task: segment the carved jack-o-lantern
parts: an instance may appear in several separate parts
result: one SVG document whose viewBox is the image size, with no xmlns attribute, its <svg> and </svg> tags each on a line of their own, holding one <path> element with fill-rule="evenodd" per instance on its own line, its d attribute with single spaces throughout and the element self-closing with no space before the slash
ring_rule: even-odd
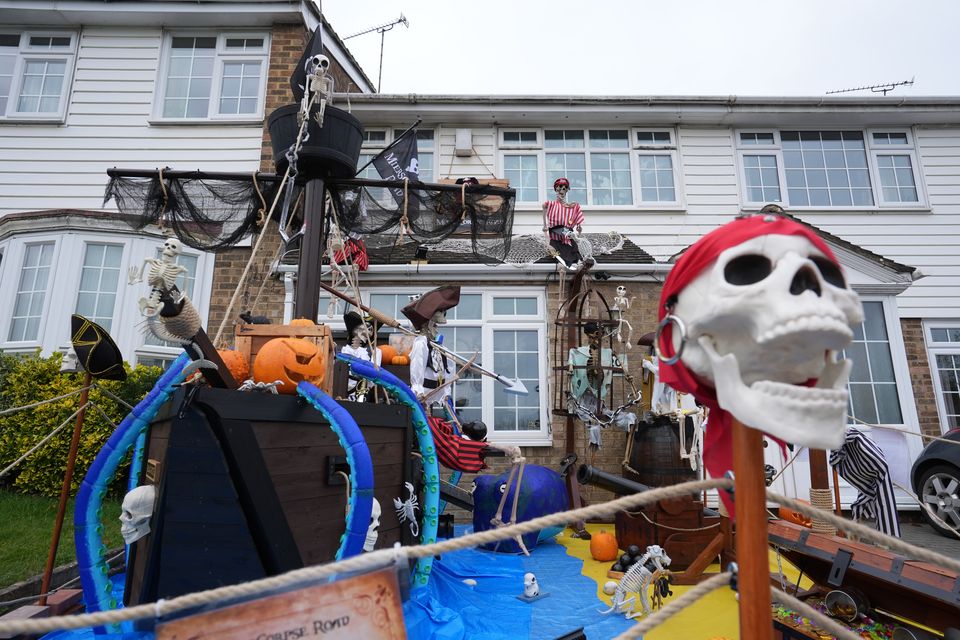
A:
<svg viewBox="0 0 960 640">
<path fill-rule="evenodd" d="M 265 343 L 255 357 L 253 367 L 253 381 L 269 383 L 279 380 L 284 383 L 277 388 L 280 393 L 289 394 L 296 394 L 296 386 L 301 381 L 308 381 L 318 386 L 322 385 L 326 371 L 326 363 L 324 355 L 315 343 L 299 338 L 275 338 Z"/>
<path fill-rule="evenodd" d="M 239 351 L 231 349 L 218 350 L 218 353 L 229 371 L 237 382 L 241 383 L 250 377 L 250 366 L 246 357 Z"/>
</svg>

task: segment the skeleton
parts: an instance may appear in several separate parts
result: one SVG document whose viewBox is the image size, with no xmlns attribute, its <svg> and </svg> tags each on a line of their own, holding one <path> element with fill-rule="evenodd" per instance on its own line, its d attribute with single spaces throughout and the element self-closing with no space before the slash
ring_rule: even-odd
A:
<svg viewBox="0 0 960 640">
<path fill-rule="evenodd" d="M 327 102 L 333 92 L 333 77 L 326 75 L 331 63 L 322 53 L 311 57 L 305 62 L 306 84 L 301 102 L 301 117 L 306 117 L 310 109 L 311 99 L 316 111 L 314 118 L 319 128 L 323 126 L 324 113 Z"/>
<path fill-rule="evenodd" d="M 277 387 L 284 384 L 280 379 L 270 383 L 264 382 L 254 382 L 251 378 L 242 383 L 238 389 L 240 391 L 253 391 L 267 393 L 278 395 Z"/>
<path fill-rule="evenodd" d="M 393 500 L 397 515 L 400 523 L 409 522 L 411 533 L 416 538 L 419 534 L 419 525 L 416 516 L 416 510 L 419 508 L 418 499 L 414 491 L 414 486 L 410 483 L 406 481 L 405 486 L 408 492 L 408 499 L 402 502 L 398 497 Z"/>
<path fill-rule="evenodd" d="M 378 529 L 380 525 L 380 520 L 382 512 L 379 501 L 375 498 L 372 499 L 371 520 L 366 536 L 365 542 L 363 547 L 363 551 L 368 552 L 373 551 L 378 539 Z"/>
<path fill-rule="evenodd" d="M 126 494 L 122 502 L 122 511 L 119 517 L 121 524 L 120 532 L 126 544 L 131 544 L 146 535 L 150 532 L 149 522 L 153 512 L 156 498 L 156 491 L 154 485 L 144 485 L 135 488 Z"/>
<path fill-rule="evenodd" d="M 852 362 L 836 360 L 839 352 L 853 340 L 852 328 L 864 320 L 858 295 L 848 287 L 838 265 L 824 256 L 806 237 L 786 235 L 761 235 L 724 250 L 717 259 L 680 292 L 670 313 L 686 325 L 686 343 L 680 357 L 687 369 L 714 385 L 719 405 L 742 422 L 788 442 L 819 449 L 833 449 L 843 445 L 848 395 L 846 385 Z M 673 349 L 680 349 L 682 331 L 673 330 Z"/>
<path fill-rule="evenodd" d="M 630 567 L 621 579 L 613 596 L 611 608 L 600 612 L 604 614 L 615 613 L 625 613 L 627 619 L 632 619 L 651 612 L 650 602 L 648 597 L 647 590 L 651 585 L 655 586 L 658 579 L 668 573 L 666 567 L 670 566 L 671 560 L 663 548 L 658 545 L 650 545 L 640 559 Z M 626 597 L 630 593 L 635 593 L 639 595 L 642 612 L 637 612 L 635 608 L 636 596 Z"/>
<path fill-rule="evenodd" d="M 631 342 L 633 329 L 629 321 L 624 318 L 624 311 L 630 308 L 633 298 L 628 298 L 626 287 L 621 285 L 617 287 L 616 291 L 617 295 L 614 298 L 614 306 L 611 310 L 617 312 L 618 325 L 616 329 L 615 336 L 619 342 L 624 343 L 627 349 L 632 348 Z M 628 331 L 626 341 L 624 341 L 623 334 L 623 326 L 626 325 Z"/>
<path fill-rule="evenodd" d="M 540 595 L 540 587 L 535 574 L 529 572 L 524 574 L 523 586 L 524 585 L 523 593 L 526 598 L 534 598 Z"/>
<path fill-rule="evenodd" d="M 133 285 L 145 280 L 151 287 L 150 295 L 139 299 L 139 308 L 142 315 L 149 317 L 157 315 L 161 308 L 161 296 L 174 292 L 180 295 L 173 300 L 178 304 L 183 297 L 176 288 L 177 278 L 183 273 L 187 273 L 187 269 L 177 263 L 177 258 L 182 252 L 182 246 L 180 241 L 174 238 L 168 238 L 164 243 L 161 252 L 161 259 L 145 258 L 139 270 L 135 267 L 131 267 L 128 273 L 128 284 Z"/>
</svg>

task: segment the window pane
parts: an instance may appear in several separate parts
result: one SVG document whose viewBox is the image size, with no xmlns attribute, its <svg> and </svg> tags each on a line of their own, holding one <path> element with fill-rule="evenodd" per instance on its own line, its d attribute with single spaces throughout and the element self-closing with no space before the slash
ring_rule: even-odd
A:
<svg viewBox="0 0 960 640">
<path fill-rule="evenodd" d="M 81 279 L 76 308 L 76 313 L 86 316 L 109 331 L 111 327 L 120 273 L 120 265 L 123 248 L 119 246 L 96 243 L 87 243 L 81 271 Z"/>
<path fill-rule="evenodd" d="M 448 319 L 463 320 L 478 320 L 482 318 L 482 294 L 462 294 L 460 300 L 459 304 L 448 312 Z"/>
<path fill-rule="evenodd" d="M 864 323 L 866 340 L 887 340 L 887 334 L 884 320 L 883 307 L 882 302 L 869 301 L 862 303 L 864 311 L 865 319 Z"/>
<path fill-rule="evenodd" d="M 917 193 L 912 167 L 911 157 L 907 155 L 877 155 L 877 161 L 884 200 L 888 202 L 918 202 Z"/>
<path fill-rule="evenodd" d="M 539 159 L 534 155 L 506 155 L 504 159 L 504 177 L 510 181 L 510 186 L 516 190 L 516 198 L 518 202 L 539 202 L 539 190 L 537 165 Z"/>
<path fill-rule="evenodd" d="M 781 200 L 779 182 L 777 171 L 777 158 L 773 155 L 743 155 L 745 179 L 748 197 L 751 202 L 776 202 Z"/>
<path fill-rule="evenodd" d="M 872 386 L 868 384 L 854 384 L 849 384 L 852 407 L 854 417 L 870 424 L 877 424 L 877 414 L 875 401 Z"/>
<path fill-rule="evenodd" d="M 494 395 L 494 431 L 540 430 L 539 368 L 538 332 L 534 330 L 494 330 L 494 355 L 498 373 L 511 376 L 518 376 L 533 396 L 536 394 L 536 405 L 529 396 L 524 398 L 522 402 L 518 396 L 504 393 L 501 385 L 497 385 Z M 511 372 L 507 374 L 500 370 L 501 366 Z"/>
<path fill-rule="evenodd" d="M 784 167 L 787 173 L 791 201 L 793 205 L 833 206 L 872 205 L 872 195 L 869 189 L 856 190 L 852 187 L 869 187 L 869 176 L 865 169 L 867 165 L 865 147 L 862 133 L 855 131 L 815 131 L 793 132 L 781 132 L 784 149 Z"/>
<path fill-rule="evenodd" d="M 571 188 L 568 194 L 568 202 L 587 202 L 585 156 L 581 153 L 547 153 L 545 157 L 546 167 L 546 183 L 550 189 L 557 178 L 566 177 L 570 182 Z"/>
<path fill-rule="evenodd" d="M 47 288 L 54 247 L 53 243 L 28 245 L 25 249 L 18 288 L 16 295 L 8 341 L 30 341 L 37 340 L 39 336 L 39 325 Z"/>
<path fill-rule="evenodd" d="M 58 110 L 66 68 L 66 63 L 62 60 L 40 60 L 32 59 L 25 61 L 23 69 L 23 77 L 17 109 L 19 113 L 50 113 Z"/>
</svg>

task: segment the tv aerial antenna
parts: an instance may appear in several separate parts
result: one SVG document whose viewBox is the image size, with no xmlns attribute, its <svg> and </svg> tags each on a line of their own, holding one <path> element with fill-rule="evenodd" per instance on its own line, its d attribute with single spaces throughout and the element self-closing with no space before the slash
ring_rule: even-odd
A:
<svg viewBox="0 0 960 640">
<path fill-rule="evenodd" d="M 914 77 L 909 80 L 891 83 L 865 86 L 836 90 L 826 91 L 826 94 L 833 94 L 844 93 L 868 90 L 875 93 L 881 93 L 885 96 L 889 92 L 900 86 L 909 86 L 914 84 Z"/>
<path fill-rule="evenodd" d="M 400 17 L 393 21 L 352 34 L 343 38 L 345 40 L 376 31 L 381 34 L 380 59 L 378 75 L 377 91 L 379 94 L 381 86 L 384 43 L 385 33 L 393 29 L 397 24 L 402 24 L 409 29 L 409 22 L 401 12 Z"/>
</svg>

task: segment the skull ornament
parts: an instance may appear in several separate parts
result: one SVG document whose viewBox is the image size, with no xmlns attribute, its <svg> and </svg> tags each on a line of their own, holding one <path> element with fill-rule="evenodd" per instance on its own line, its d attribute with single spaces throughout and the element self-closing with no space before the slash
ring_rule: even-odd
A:
<svg viewBox="0 0 960 640">
<path fill-rule="evenodd" d="M 539 584 L 535 575 L 529 572 L 524 574 L 524 596 L 528 598 L 533 598 L 540 595 L 540 591 Z"/>
<path fill-rule="evenodd" d="M 382 512 L 379 501 L 375 498 L 372 499 L 371 520 L 366 536 L 365 542 L 363 547 L 363 551 L 368 552 L 373 551 L 378 539 L 378 529 L 380 525 L 380 520 Z"/>
<path fill-rule="evenodd" d="M 163 257 L 170 259 L 174 259 L 182 253 L 182 244 L 177 238 L 168 238 L 164 243 L 161 253 Z"/>
<path fill-rule="evenodd" d="M 144 485 L 135 488 L 126 494 L 122 502 L 122 511 L 119 519 L 121 523 L 120 533 L 126 544 L 131 544 L 146 535 L 150 532 L 150 519 L 153 513 L 156 494 L 155 487 L 151 485 Z"/>
<path fill-rule="evenodd" d="M 818 448 L 838 448 L 843 442 L 848 393 L 846 387 L 851 361 L 837 361 L 838 352 L 849 344 L 853 336 L 852 327 L 864 320 L 859 296 L 848 287 L 839 265 L 805 236 L 772 234 L 750 238 L 725 250 L 677 294 L 672 314 L 686 325 L 686 343 L 680 359 L 691 372 L 714 387 L 719 406 L 744 423 L 791 443 Z M 680 331 L 671 332 L 674 351 L 681 349 Z"/>
</svg>

